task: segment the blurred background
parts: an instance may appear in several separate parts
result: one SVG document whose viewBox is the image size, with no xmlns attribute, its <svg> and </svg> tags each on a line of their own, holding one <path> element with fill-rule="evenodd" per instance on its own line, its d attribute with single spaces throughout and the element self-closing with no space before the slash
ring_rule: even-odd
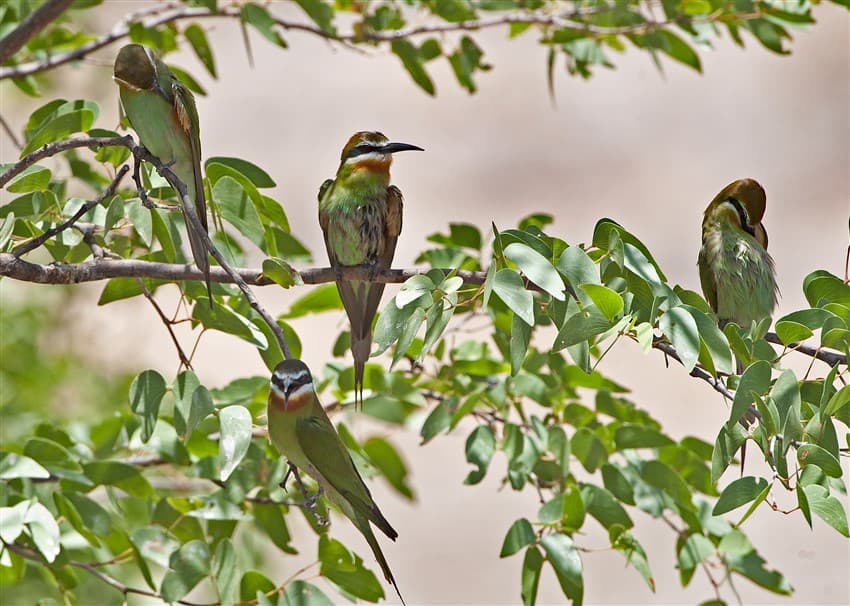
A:
<svg viewBox="0 0 850 606">
<path fill-rule="evenodd" d="M 700 291 L 696 267 L 702 210 L 720 189 L 735 178 L 756 177 L 768 191 L 766 225 L 783 295 L 775 317 L 805 305 L 800 283 L 807 273 L 821 267 L 843 277 L 850 207 L 850 25 L 846 11 L 826 6 L 814 10 L 818 25 L 796 33 L 787 58 L 770 53 L 749 37 L 744 51 L 725 38 L 702 56 L 703 75 L 665 60 L 660 74 L 646 54 L 632 50 L 612 57 L 617 70 L 600 70 L 587 82 L 556 69 L 554 102 L 547 93 L 545 52 L 531 32 L 508 42 L 505 30 L 474 33 L 493 69 L 477 76 L 478 92 L 472 96 L 458 86 L 447 62 L 427 64 L 438 91 L 430 98 L 410 80 L 397 58 L 382 51 L 363 55 L 300 33 L 283 34 L 291 48 L 284 52 L 251 33 L 255 65 L 250 69 L 236 22 L 205 21 L 220 77 L 212 81 L 189 50 L 167 56 L 169 62 L 191 72 L 210 94 L 198 98 L 204 157 L 221 155 L 245 158 L 265 168 L 278 184 L 269 194 L 283 203 L 295 234 L 314 252 L 314 266 L 327 265 L 316 215 L 317 186 L 335 173 L 343 144 L 355 130 L 380 130 L 392 139 L 420 145 L 427 152 L 397 156 L 392 178 L 405 194 L 404 227 L 394 266 L 411 267 L 427 236 L 456 221 L 509 228 L 530 212 L 552 213 L 557 219 L 550 232 L 572 243 L 590 241 L 595 221 L 607 215 L 646 242 L 672 283 Z M 473 488 L 461 485 L 466 472 L 463 429 L 421 447 L 415 430 L 388 435 L 404 455 L 418 499 L 412 505 L 378 482 L 373 495 L 400 534 L 398 543 L 383 546 L 408 604 L 511 604 L 519 602 L 521 557 L 497 558 L 504 534 L 515 518 L 537 511 L 537 495 L 500 486 L 501 455 L 497 453 L 486 480 Z M 149 304 L 139 299 L 95 307 L 102 284 L 67 289 L 0 283 L 0 304 L 36 299 L 62 312 L 42 347 L 94 365 L 103 376 L 154 367 L 171 378 L 178 362 L 167 334 Z M 749 526 L 749 536 L 770 565 L 785 573 L 796 592 L 787 604 L 850 604 L 848 542 L 816 518 L 811 531 L 800 514 L 785 517 L 762 506 Z M 728 412 L 720 396 L 654 351 L 644 357 L 637 345 L 623 340 L 599 367 L 602 372 L 632 389 L 631 399 L 654 414 L 673 438 L 695 435 L 712 443 Z M 703 574 L 682 590 L 675 569 L 675 534 L 637 514 L 635 534 L 647 550 L 658 588 L 653 595 L 618 553 L 583 554 L 587 604 L 693 604 L 714 595 Z M 118 122 L 117 88 L 110 79 L 116 44 L 78 65 L 59 68 L 48 96 L 95 99 L 102 105 L 98 126 L 114 129 Z M 221 387 L 237 376 L 267 374 L 261 359 L 247 343 L 213 332 L 205 334 L 192 363 L 203 384 Z M 334 337 L 347 324 L 341 311 L 330 322 L 308 317 L 294 323 L 304 343 L 304 359 L 316 372 L 328 360 Z M 6 84 L 0 88 L 0 113 L 19 130 L 37 105 Z M 295 541 L 307 539 L 301 557 L 280 558 L 273 578 L 284 578 L 314 557 L 309 528 L 293 516 Z M 110 0 L 97 15 L 94 31 L 106 31 L 125 14 L 150 3 Z M 265 287 L 257 294 L 275 316 L 305 290 Z M 766 604 L 784 601 L 743 581 L 735 584 L 744 603 Z M 564 598 L 550 569 L 542 577 L 538 603 L 561 603 Z M 331 532 L 366 557 L 369 551 L 349 524 L 336 522 Z M 361 418 L 347 418 L 361 437 L 387 429 Z M 0 132 L 0 161 L 12 162 L 18 154 L 6 135 Z M 165 310 L 176 308 L 177 289 L 163 288 L 156 296 Z M 294 18 L 304 17 L 296 6 L 273 1 L 272 11 Z M 602 530 L 581 538 L 583 546 L 608 545 Z M 73 418 L 75 398 L 66 398 L 59 414 Z M 177 334 L 189 345 L 193 336 L 185 329 Z M 246 263 L 257 268 L 259 255 Z"/>
</svg>

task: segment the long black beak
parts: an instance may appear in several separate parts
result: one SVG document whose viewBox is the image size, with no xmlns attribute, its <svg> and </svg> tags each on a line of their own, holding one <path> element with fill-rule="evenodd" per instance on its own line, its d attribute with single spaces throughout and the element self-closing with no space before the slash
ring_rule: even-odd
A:
<svg viewBox="0 0 850 606">
<path fill-rule="evenodd" d="M 380 152 L 385 154 L 411 150 L 420 151 L 424 151 L 424 149 L 420 147 L 411 144 L 395 142 L 389 142 L 380 147 Z"/>
</svg>

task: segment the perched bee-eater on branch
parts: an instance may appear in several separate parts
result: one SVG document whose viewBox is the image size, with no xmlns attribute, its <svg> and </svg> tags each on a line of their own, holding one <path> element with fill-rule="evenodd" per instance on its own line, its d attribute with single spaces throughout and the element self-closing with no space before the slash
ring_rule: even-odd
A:
<svg viewBox="0 0 850 606">
<path fill-rule="evenodd" d="M 391 142 L 381 132 L 356 132 L 342 150 L 340 165 L 335 178 L 326 180 L 319 190 L 319 218 L 331 266 L 339 271 L 341 267 L 367 265 L 375 275 L 390 268 L 402 225 L 402 194 L 398 188 L 390 184 L 390 168 L 393 153 L 408 150 L 423 150 L 415 145 Z M 385 284 L 341 279 L 338 274 L 337 287 L 351 325 L 350 345 L 354 360 L 355 384 L 355 402 L 362 405 L 364 368 L 371 352 L 372 325 L 384 288 Z"/>
<path fill-rule="evenodd" d="M 292 464 L 315 479 L 321 492 L 347 516 L 365 538 L 381 568 L 387 581 L 392 584 L 403 604 L 402 597 L 387 561 L 371 528 L 370 522 L 394 541 L 398 535 L 378 508 L 317 396 L 309 369 L 301 360 L 289 359 L 278 364 L 272 374 L 268 408 L 268 424 L 269 438 L 277 450 Z"/>
<path fill-rule="evenodd" d="M 778 289 L 775 277 L 774 261 L 767 251 L 768 235 L 761 221 L 765 212 L 766 198 L 764 190 L 758 182 L 752 179 L 740 179 L 726 186 L 711 202 L 705 210 L 702 226 L 702 246 L 699 253 L 698 262 L 701 286 L 705 297 L 716 314 L 721 325 L 731 321 L 744 328 L 771 316 L 778 299 Z"/>
<path fill-rule="evenodd" d="M 761 185 L 753 179 L 741 179 L 728 184 L 711 202 L 705 210 L 702 226 L 702 244 L 698 258 L 700 281 L 704 295 L 717 316 L 721 327 L 730 321 L 744 328 L 770 317 L 777 302 L 778 294 L 773 260 L 767 251 L 768 235 L 761 221 L 766 209 L 766 195 Z M 746 429 L 755 421 L 756 415 L 749 412 L 739 421 Z M 746 441 L 741 448 L 741 474 L 743 474 L 746 451 Z M 737 374 L 743 373 L 743 364 L 737 360 Z"/>
<path fill-rule="evenodd" d="M 173 74 L 153 50 L 138 44 L 129 44 L 120 49 L 114 64 L 114 79 L 119 86 L 121 103 L 128 120 L 138 135 L 141 144 L 164 164 L 170 166 L 175 175 L 186 185 L 189 200 L 193 205 L 204 231 L 208 230 L 206 206 L 201 165 L 201 148 L 199 134 L 199 119 L 193 94 Z M 186 200 L 181 200 L 189 242 L 196 265 L 204 274 L 211 306 L 212 300 L 209 276 L 210 267 L 207 249 L 201 236 L 193 227 L 185 211 Z"/>
</svg>

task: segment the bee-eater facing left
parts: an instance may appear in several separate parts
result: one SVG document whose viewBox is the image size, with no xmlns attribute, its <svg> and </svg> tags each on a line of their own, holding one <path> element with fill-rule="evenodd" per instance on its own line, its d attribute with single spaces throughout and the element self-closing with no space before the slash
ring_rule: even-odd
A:
<svg viewBox="0 0 850 606">
<path fill-rule="evenodd" d="M 400 599 L 404 603 L 388 563 L 380 548 L 370 523 L 374 525 L 394 541 L 398 535 L 378 508 L 316 394 L 309 369 L 301 360 L 289 359 L 278 364 L 273 372 L 268 403 L 268 425 L 269 437 L 273 445 L 292 464 L 315 479 L 322 492 L 350 519 L 367 541 L 387 580 L 395 589 Z"/>
<path fill-rule="evenodd" d="M 120 49 L 114 64 L 114 79 L 119 86 L 121 103 L 126 115 L 144 147 L 172 170 L 187 187 L 188 196 L 205 231 L 209 230 L 200 160 L 201 154 L 199 119 L 193 94 L 173 74 L 153 50 L 138 44 L 129 44 Z M 196 265 L 204 274 L 211 306 L 212 302 L 209 274 L 210 267 L 207 250 L 202 238 L 193 228 L 185 212 L 185 201 L 181 201 L 189 242 Z"/>
<path fill-rule="evenodd" d="M 778 288 L 776 283 L 774 261 L 767 251 L 768 237 L 762 221 L 766 206 L 766 195 L 761 185 L 753 179 L 740 179 L 726 186 L 711 202 L 705 210 L 702 228 L 702 246 L 699 253 L 698 264 L 701 285 L 706 298 L 722 325 L 731 321 L 744 328 L 771 316 L 778 299 Z"/>
<path fill-rule="evenodd" d="M 319 218 L 331 266 L 337 269 L 347 266 L 367 265 L 374 274 L 390 268 L 402 225 L 402 195 L 400 190 L 390 183 L 390 168 L 393 153 L 421 148 L 411 144 L 391 142 L 380 132 L 361 131 L 354 134 L 342 150 L 340 165 L 335 178 L 326 180 L 319 190 Z M 355 402 L 362 404 L 364 368 L 371 352 L 372 325 L 384 288 L 384 284 L 362 281 L 345 280 L 338 276 L 337 287 L 351 325 L 350 345 L 354 360 L 355 378 Z"/>
</svg>

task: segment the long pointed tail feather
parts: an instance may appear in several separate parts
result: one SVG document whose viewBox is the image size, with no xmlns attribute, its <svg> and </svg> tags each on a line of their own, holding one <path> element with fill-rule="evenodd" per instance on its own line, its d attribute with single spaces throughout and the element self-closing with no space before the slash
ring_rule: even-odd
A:
<svg viewBox="0 0 850 606">
<path fill-rule="evenodd" d="M 388 583 L 392 585 L 403 606 L 405 603 L 388 563 L 379 545 L 376 537 L 369 523 L 369 521 L 359 516 L 355 523 L 357 527 L 364 536 L 372 551 Z"/>
</svg>

